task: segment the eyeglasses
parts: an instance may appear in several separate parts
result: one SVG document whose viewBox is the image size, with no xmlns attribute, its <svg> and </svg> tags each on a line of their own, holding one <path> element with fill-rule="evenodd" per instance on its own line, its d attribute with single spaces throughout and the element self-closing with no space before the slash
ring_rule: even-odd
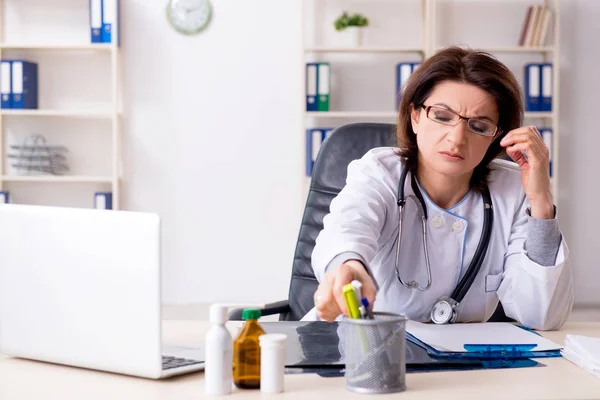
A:
<svg viewBox="0 0 600 400">
<path fill-rule="evenodd" d="M 478 135 L 488 137 L 494 137 L 499 130 L 498 127 L 489 121 L 475 118 L 468 118 L 460 115 L 446 108 L 438 106 L 428 106 L 422 105 L 421 107 L 425 110 L 427 118 L 433 121 L 444 125 L 455 126 L 463 119 L 467 121 L 467 126 L 469 131 Z"/>
</svg>

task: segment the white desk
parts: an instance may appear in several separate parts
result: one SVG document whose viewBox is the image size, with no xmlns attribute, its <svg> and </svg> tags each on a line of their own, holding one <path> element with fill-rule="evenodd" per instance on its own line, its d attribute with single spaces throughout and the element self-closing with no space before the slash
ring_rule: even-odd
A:
<svg viewBox="0 0 600 400">
<path fill-rule="evenodd" d="M 0 356 L 0 400 L 26 399 L 126 399 L 130 400 L 177 399 L 193 399 L 210 398 L 204 394 L 203 373 L 197 373 L 161 381 L 156 381 L 86 370 Z M 559 399 L 573 399 L 600 398 L 600 379 L 590 374 L 564 359 L 539 359 L 546 367 L 455 372 L 417 373 L 407 374 L 407 391 L 393 395 L 408 399 L 510 399 L 514 398 Z M 263 394 L 259 391 L 234 389 L 233 395 L 238 398 L 258 399 L 279 398 L 290 400 L 330 400 L 343 397 L 361 399 L 369 396 L 346 391 L 344 378 L 322 378 L 314 374 L 285 375 L 285 393 L 277 395 Z M 197 347 L 202 346 L 204 334 L 208 327 L 207 322 L 193 321 L 167 321 L 163 324 L 165 341 Z M 563 343 L 565 334 L 570 333 L 600 337 L 600 323 L 568 323 L 561 331 L 543 333 L 546 337 L 558 343 Z M 375 398 L 390 395 L 371 395 Z"/>
</svg>

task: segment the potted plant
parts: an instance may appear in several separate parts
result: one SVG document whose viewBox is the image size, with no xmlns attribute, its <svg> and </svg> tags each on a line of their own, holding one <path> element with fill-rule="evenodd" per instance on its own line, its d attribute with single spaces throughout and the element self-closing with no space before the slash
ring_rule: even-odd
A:
<svg viewBox="0 0 600 400">
<path fill-rule="evenodd" d="M 352 46 L 361 46 L 363 42 L 363 34 L 365 27 L 367 27 L 369 23 L 368 19 L 362 14 L 357 13 L 350 15 L 345 11 L 334 21 L 334 27 L 337 32 L 345 32 L 349 37 L 349 44 Z"/>
</svg>

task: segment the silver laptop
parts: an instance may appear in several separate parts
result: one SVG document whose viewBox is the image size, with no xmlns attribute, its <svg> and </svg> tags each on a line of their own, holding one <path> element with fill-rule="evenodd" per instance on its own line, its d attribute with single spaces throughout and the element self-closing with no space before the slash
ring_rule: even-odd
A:
<svg viewBox="0 0 600 400">
<path fill-rule="evenodd" d="M 158 216 L 150 213 L 19 205 L 0 205 L 0 352 L 11 356 L 155 379 L 204 369 L 202 350 L 161 345 L 160 221 Z"/>
</svg>

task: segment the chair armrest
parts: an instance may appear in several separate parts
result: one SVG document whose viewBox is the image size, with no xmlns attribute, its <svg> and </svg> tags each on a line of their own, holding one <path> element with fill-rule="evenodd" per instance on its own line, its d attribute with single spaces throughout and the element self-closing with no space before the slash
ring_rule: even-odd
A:
<svg viewBox="0 0 600 400">
<path fill-rule="evenodd" d="M 291 311 L 288 300 L 284 300 L 276 302 L 267 304 L 261 310 L 261 316 L 264 316 L 278 314 L 287 312 Z M 239 308 L 229 311 L 229 321 L 237 321 L 242 320 L 242 316 L 243 308 Z"/>
</svg>

